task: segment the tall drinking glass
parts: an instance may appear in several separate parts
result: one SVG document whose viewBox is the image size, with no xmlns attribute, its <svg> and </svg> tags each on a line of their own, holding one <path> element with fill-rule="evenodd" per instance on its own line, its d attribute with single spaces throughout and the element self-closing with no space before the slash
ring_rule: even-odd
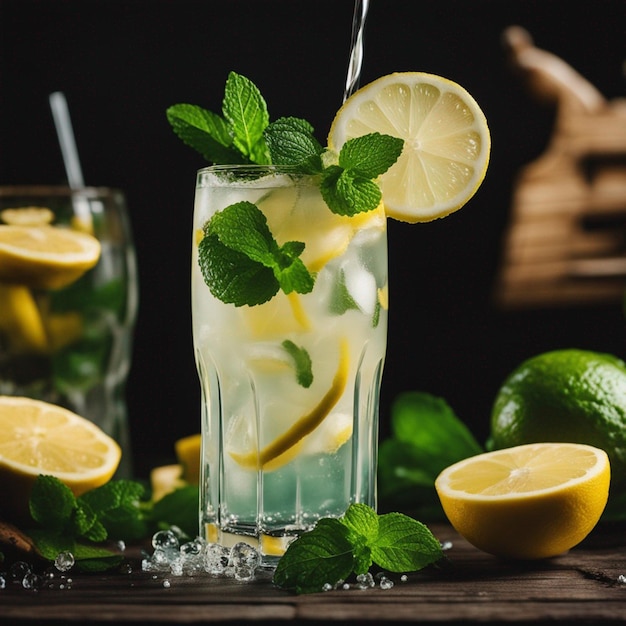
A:
<svg viewBox="0 0 626 626">
<path fill-rule="evenodd" d="M 379 393 L 386 348 L 387 320 L 387 254 L 386 221 L 382 209 L 352 217 L 333 214 L 321 197 L 318 182 L 314 177 L 295 175 L 277 166 L 213 166 L 198 171 L 195 201 L 192 276 L 192 308 L 195 357 L 202 390 L 201 524 L 206 540 L 228 546 L 243 540 L 259 548 L 263 565 L 273 567 L 292 539 L 310 528 L 322 517 L 341 516 L 352 502 L 360 502 L 375 507 Z M 274 240 L 281 246 L 294 240 L 305 244 L 301 259 L 315 280 L 313 290 L 306 294 L 277 292 L 269 301 L 255 306 L 226 304 L 213 294 L 202 272 L 199 254 L 208 221 L 227 206 L 242 202 L 253 203 L 264 215 Z"/>
<path fill-rule="evenodd" d="M 63 187 L 31 186 L 27 187 L 0 187 L 0 224 L 29 224 L 37 226 L 80 230 L 96 236 L 102 246 L 99 262 L 76 281 L 61 289 L 39 289 L 17 281 L 0 283 L 0 394 L 35 398 L 63 406 L 92 421 L 118 441 L 124 452 L 119 474 L 129 474 L 131 461 L 128 423 L 125 396 L 125 386 L 131 362 L 132 338 L 137 309 L 138 293 L 135 255 L 124 196 L 121 191 L 107 188 L 89 188 L 74 190 Z"/>
</svg>

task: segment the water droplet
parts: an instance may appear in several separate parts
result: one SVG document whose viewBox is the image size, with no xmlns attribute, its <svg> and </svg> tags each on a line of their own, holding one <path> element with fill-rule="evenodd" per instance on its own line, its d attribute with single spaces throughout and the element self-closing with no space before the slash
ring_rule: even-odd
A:
<svg viewBox="0 0 626 626">
<path fill-rule="evenodd" d="M 383 577 L 380 581 L 379 585 L 381 589 L 386 590 L 391 589 L 394 585 L 393 581 L 387 577 Z"/>
<path fill-rule="evenodd" d="M 172 549 L 179 549 L 179 541 L 177 535 L 171 530 L 163 530 L 155 533 L 152 538 L 152 545 L 155 550 L 159 549 L 163 550 Z"/>
<path fill-rule="evenodd" d="M 170 588 L 171 584 L 169 580 L 168 579 L 164 579 L 162 583 L 162 586 L 165 588 Z"/>
<path fill-rule="evenodd" d="M 12 579 L 15 580 L 22 580 L 26 574 L 30 573 L 31 569 L 30 565 L 23 561 L 17 561 L 12 564 L 9 572 Z"/>
<path fill-rule="evenodd" d="M 70 570 L 74 566 L 75 562 L 74 556 L 71 552 L 67 551 L 63 551 L 57 555 L 54 562 L 54 566 L 61 572 L 65 572 Z"/>
</svg>

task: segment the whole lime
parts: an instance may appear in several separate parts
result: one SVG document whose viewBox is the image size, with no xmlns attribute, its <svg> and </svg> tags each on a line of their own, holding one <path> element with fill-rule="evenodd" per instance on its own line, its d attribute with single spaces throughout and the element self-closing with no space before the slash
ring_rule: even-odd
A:
<svg viewBox="0 0 626 626">
<path fill-rule="evenodd" d="M 496 395 L 491 416 L 491 434 L 489 447 L 495 449 L 506 448 L 529 443 L 548 442 L 567 442 L 587 444 L 603 449 L 608 455 L 611 465 L 611 480 L 610 501 L 626 496 L 626 363 L 610 354 L 577 349 L 562 349 L 539 354 L 523 362 L 507 377 Z"/>
</svg>

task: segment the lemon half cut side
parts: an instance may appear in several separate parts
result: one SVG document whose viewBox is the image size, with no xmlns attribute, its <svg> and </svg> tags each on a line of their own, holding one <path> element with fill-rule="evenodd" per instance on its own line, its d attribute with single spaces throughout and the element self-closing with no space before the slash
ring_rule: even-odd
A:
<svg viewBox="0 0 626 626">
<path fill-rule="evenodd" d="M 582 541 L 596 525 L 606 505 L 610 480 L 610 466 L 607 454 L 601 449 L 588 445 L 568 443 L 535 443 L 484 453 L 461 461 L 443 470 L 435 481 L 435 487 L 445 513 L 453 527 L 474 546 L 497 556 L 521 559 L 535 559 L 552 557 L 564 553 Z"/>
<path fill-rule="evenodd" d="M 411 223 L 431 221 L 448 215 L 464 206 L 475 193 L 485 177 L 490 155 L 491 139 L 485 115 L 473 97 L 461 85 L 440 76 L 419 72 L 405 72 L 386 75 L 361 88 L 349 97 L 337 113 L 332 123 L 328 138 L 328 146 L 337 153 L 348 139 L 376 132 L 403 139 L 404 147 L 399 159 L 379 180 L 387 217 Z"/>
<path fill-rule="evenodd" d="M 95 424 L 73 412 L 59 406 L 30 398 L 9 396 L 0 396 L 0 481 L 3 493 L 0 505 L 8 515 L 21 517 L 28 509 L 28 500 L 32 486 L 39 475 L 48 475 L 56 477 L 78 495 L 104 484 L 114 475 L 121 459 L 121 450 L 118 444 Z"/>
</svg>

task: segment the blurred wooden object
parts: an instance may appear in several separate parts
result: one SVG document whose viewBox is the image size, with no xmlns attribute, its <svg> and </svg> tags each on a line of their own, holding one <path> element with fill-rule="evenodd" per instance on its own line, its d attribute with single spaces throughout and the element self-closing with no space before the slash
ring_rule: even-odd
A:
<svg viewBox="0 0 626 626">
<path fill-rule="evenodd" d="M 557 108 L 554 126 L 545 153 L 522 169 L 514 185 L 510 218 L 504 238 L 501 264 L 497 278 L 495 294 L 497 304 L 503 308 L 536 307 L 618 301 L 623 298 L 626 287 L 626 100 L 607 101 L 596 88 L 564 61 L 550 53 L 535 47 L 530 36 L 524 29 L 514 26 L 504 31 L 503 40 L 514 69 L 519 72 L 534 95 L 546 100 Z"/>
</svg>

